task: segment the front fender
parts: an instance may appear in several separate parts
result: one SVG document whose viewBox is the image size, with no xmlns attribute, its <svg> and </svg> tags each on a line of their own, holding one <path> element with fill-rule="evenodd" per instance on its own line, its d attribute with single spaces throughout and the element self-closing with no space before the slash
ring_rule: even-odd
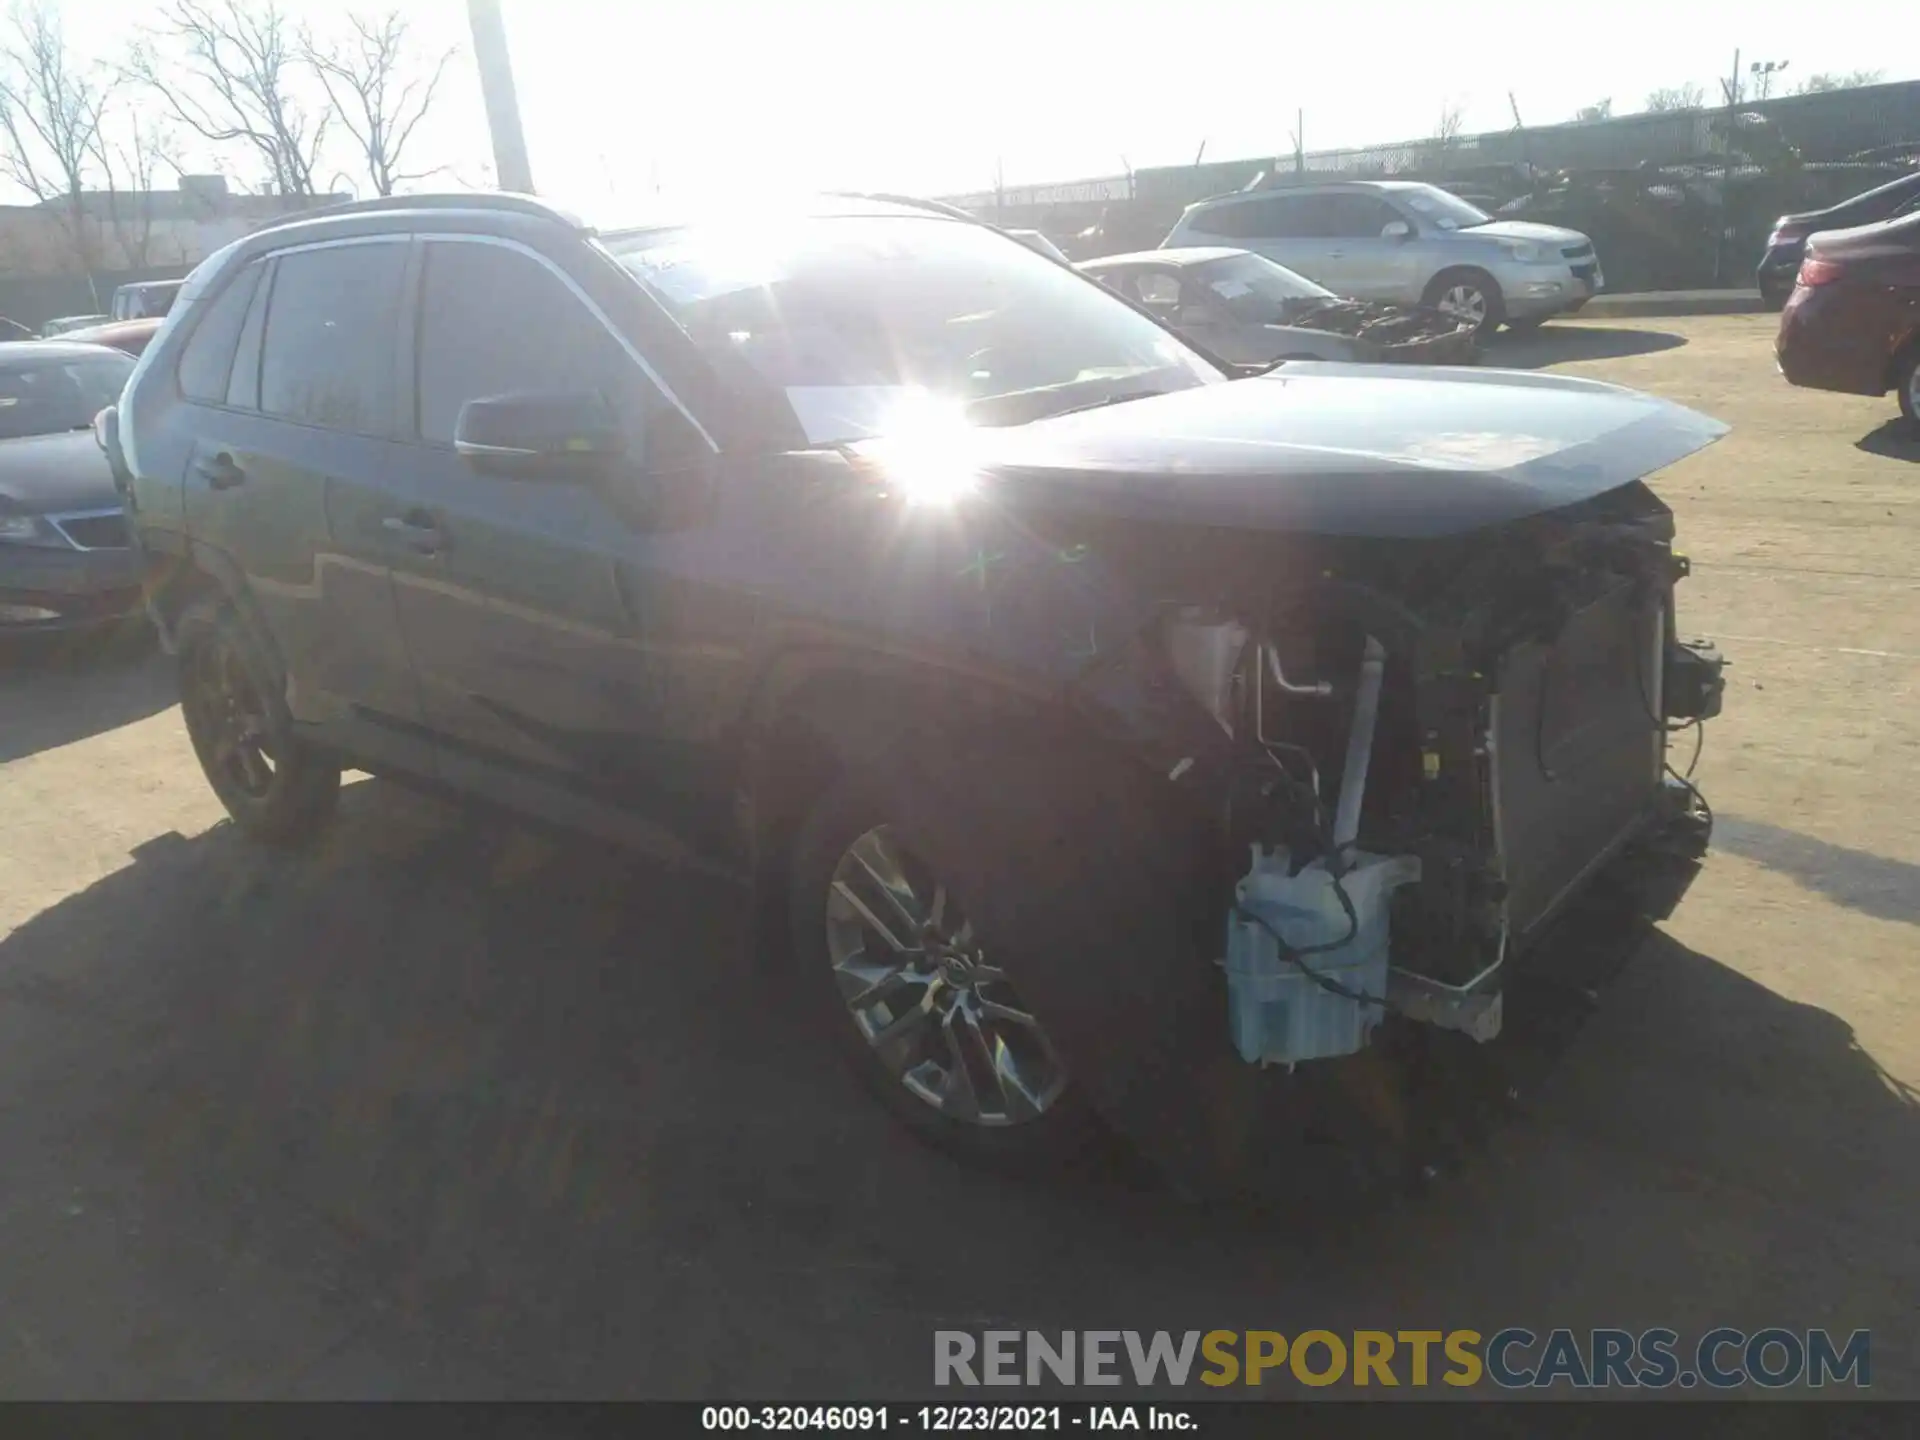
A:
<svg viewBox="0 0 1920 1440">
<path fill-rule="evenodd" d="M 1153 769 L 1198 790 L 1229 762 L 1230 742 L 1163 663 L 1155 635 L 1160 603 L 1093 544 L 1074 540 L 1070 527 L 1043 531 L 986 492 L 938 505 L 916 503 L 876 467 L 817 451 L 795 468 L 794 503 L 761 511 L 762 542 L 754 548 L 784 572 L 761 580 L 761 594 L 782 599 L 768 614 L 749 732 L 757 734 L 813 669 L 847 666 L 980 690 L 1044 708 L 1063 709 L 1094 725 Z"/>
</svg>

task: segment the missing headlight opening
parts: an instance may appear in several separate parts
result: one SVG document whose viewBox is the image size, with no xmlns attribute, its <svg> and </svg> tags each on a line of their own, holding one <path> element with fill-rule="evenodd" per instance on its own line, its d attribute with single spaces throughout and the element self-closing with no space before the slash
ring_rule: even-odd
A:
<svg viewBox="0 0 1920 1440">
<path fill-rule="evenodd" d="M 1162 632 L 1171 671 L 1228 736 L 1241 760 L 1225 815 L 1226 853 L 1240 857 L 1220 926 L 1230 1036 L 1245 1061 L 1288 1066 L 1350 1054 L 1368 1045 L 1388 1017 L 1491 1040 L 1500 1033 L 1507 977 L 1530 958 L 1568 904 L 1610 865 L 1636 876 L 1698 864 L 1711 817 L 1695 788 L 1668 769 L 1668 737 L 1717 714 L 1724 661 L 1709 643 L 1674 639 L 1673 588 L 1686 569 L 1671 552 L 1671 512 L 1638 483 L 1585 505 L 1459 541 L 1317 543 L 1279 570 L 1311 579 L 1226 578 L 1218 603 L 1171 612 Z M 1661 883 L 1628 897 L 1652 914 Z"/>
</svg>

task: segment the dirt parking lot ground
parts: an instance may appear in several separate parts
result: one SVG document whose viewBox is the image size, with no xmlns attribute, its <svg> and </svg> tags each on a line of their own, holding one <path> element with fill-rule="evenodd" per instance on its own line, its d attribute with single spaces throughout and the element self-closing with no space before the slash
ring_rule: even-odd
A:
<svg viewBox="0 0 1920 1440">
<path fill-rule="evenodd" d="M 368 780 L 348 790 L 342 823 L 317 855 L 273 858 L 236 841 L 193 763 L 161 659 L 5 663 L 0 690 L 0 1396 L 913 1396 L 929 1386 L 934 1328 L 1646 1327 L 1871 1327 L 1874 1391 L 1920 1396 L 1914 1301 L 1920 1293 L 1920 1000 L 1920 445 L 1895 439 L 1887 402 L 1792 391 L 1773 374 L 1769 316 L 1551 327 L 1493 357 L 1643 386 L 1727 420 L 1734 434 L 1660 478 L 1696 567 L 1683 589 L 1683 627 L 1720 637 L 1737 664 L 1699 772 L 1719 815 L 1718 850 L 1679 915 L 1627 962 L 1539 1088 L 1454 1175 L 1370 1224 L 1203 1224 L 1151 1190 L 1101 1180 L 1025 1186 L 967 1172 L 909 1143 L 819 1054 L 743 952 L 739 895 L 717 882 L 467 817 Z"/>
</svg>

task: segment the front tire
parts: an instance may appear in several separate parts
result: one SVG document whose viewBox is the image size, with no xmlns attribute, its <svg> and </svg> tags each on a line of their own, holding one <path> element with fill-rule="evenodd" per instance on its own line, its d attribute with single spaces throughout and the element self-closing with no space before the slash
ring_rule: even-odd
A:
<svg viewBox="0 0 1920 1440">
<path fill-rule="evenodd" d="M 1895 380 L 1901 413 L 1905 417 L 1910 431 L 1920 435 L 1920 345 L 1913 345 L 1895 366 Z"/>
<path fill-rule="evenodd" d="M 1397 1065 L 1384 1052 L 1302 1067 L 1298 1076 L 1268 1076 L 1241 1061 L 1229 1042 L 1223 979 L 1209 959 L 1214 937 L 1205 902 L 1214 867 L 1193 824 L 1168 811 L 1159 780 L 1081 738 L 1029 733 L 1009 722 L 983 734 L 922 735 L 912 755 L 863 755 L 864 775 L 839 783 L 819 801 L 790 852 L 792 950 L 827 1031 L 876 1094 L 920 1136 L 965 1158 L 1032 1168 L 1059 1168 L 1112 1134 L 1127 1142 L 1185 1198 L 1349 1205 L 1380 1197 L 1405 1183 L 1409 1150 Z M 829 953 L 827 900 L 836 868 L 855 842 L 883 823 L 954 895 L 1063 1062 L 1069 1083 L 1041 1116 L 993 1127 L 957 1122 L 902 1083 L 900 1066 L 883 1064 L 852 1016 Z"/>
<path fill-rule="evenodd" d="M 1423 303 L 1474 325 L 1477 334 L 1483 338 L 1491 335 L 1505 320 L 1504 297 L 1499 285 L 1492 276 L 1481 270 L 1462 268 L 1443 272 L 1431 281 L 1423 295 Z"/>
<path fill-rule="evenodd" d="M 191 605 L 176 624 L 176 646 L 182 710 L 188 733 L 207 779 L 237 826 L 251 838 L 275 846 L 295 846 L 310 840 L 326 824 L 336 806 L 341 776 L 339 764 L 296 735 L 272 666 L 229 604 L 208 600 Z"/>
<path fill-rule="evenodd" d="M 1020 1171 L 1056 1168 L 1086 1153 L 1103 1132 L 1041 1022 L 1015 988 L 975 924 L 963 880 L 950 880 L 927 861 L 914 829 L 872 784 L 853 776 L 836 784 L 819 800 L 795 839 L 790 874 L 791 946 L 804 996 L 829 1041 L 868 1089 L 919 1137 L 965 1159 Z"/>
</svg>

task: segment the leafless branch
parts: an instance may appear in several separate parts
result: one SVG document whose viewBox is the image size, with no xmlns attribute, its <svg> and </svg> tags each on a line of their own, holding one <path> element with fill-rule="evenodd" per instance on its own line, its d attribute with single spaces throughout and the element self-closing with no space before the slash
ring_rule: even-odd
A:
<svg viewBox="0 0 1920 1440">
<path fill-rule="evenodd" d="M 0 173 L 43 201 L 61 201 L 57 209 L 79 268 L 91 278 L 95 266 L 94 243 L 87 226 L 84 193 L 92 176 L 98 136 L 113 90 L 113 81 L 96 67 L 82 64 L 68 47 L 58 14 L 46 3 L 16 5 L 11 12 L 0 52 Z"/>
<path fill-rule="evenodd" d="M 289 195 L 313 195 L 313 173 L 333 117 L 331 104 L 310 108 L 297 95 L 299 44 L 278 0 L 172 0 L 161 9 L 156 30 L 135 52 L 130 72 L 163 99 L 176 118 L 207 141 L 220 145 L 243 144 L 254 150 L 276 192 Z"/>
<path fill-rule="evenodd" d="M 455 51 L 451 49 L 440 55 L 429 71 L 414 62 L 407 21 L 397 8 L 380 17 L 347 16 L 348 34 L 333 44 L 318 43 L 310 33 L 303 37 L 303 55 L 326 91 L 334 112 L 361 150 L 368 177 L 377 195 L 391 195 L 397 185 L 432 175 L 438 168 L 411 173 L 400 170 L 402 155 L 429 107 Z"/>
<path fill-rule="evenodd" d="M 104 180 L 108 223 L 126 265 L 137 270 L 182 259 L 185 253 L 176 245 L 172 257 L 163 257 L 155 252 L 154 239 L 156 180 L 163 169 L 179 174 L 183 166 L 174 149 L 171 134 L 150 114 L 131 108 L 117 134 L 105 127 L 95 136 L 94 155 Z"/>
</svg>

